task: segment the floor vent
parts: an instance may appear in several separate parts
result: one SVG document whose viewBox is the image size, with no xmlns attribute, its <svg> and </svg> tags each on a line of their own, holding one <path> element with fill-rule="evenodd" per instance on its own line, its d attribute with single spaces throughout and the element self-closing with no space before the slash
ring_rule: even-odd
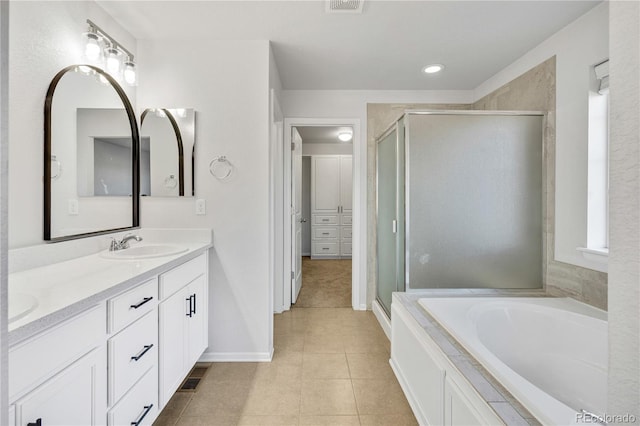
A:
<svg viewBox="0 0 640 426">
<path fill-rule="evenodd" d="M 196 392 L 197 387 L 208 370 L 209 366 L 197 365 L 199 366 L 194 367 L 178 389 L 178 391 L 187 392 Z"/>
<path fill-rule="evenodd" d="M 326 0 L 326 13 L 362 13 L 364 0 Z"/>
</svg>

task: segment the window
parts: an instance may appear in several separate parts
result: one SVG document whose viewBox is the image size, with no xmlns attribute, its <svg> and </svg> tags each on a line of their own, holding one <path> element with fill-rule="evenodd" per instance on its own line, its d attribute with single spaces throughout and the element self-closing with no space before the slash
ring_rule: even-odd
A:
<svg viewBox="0 0 640 426">
<path fill-rule="evenodd" d="M 584 255 L 592 260 L 605 261 L 608 253 L 608 174 L 609 170 L 608 163 L 609 107 L 609 84 L 608 61 L 605 61 L 593 67 L 593 84 L 589 94 L 588 164 L 587 242 L 586 247 L 579 249 Z"/>
</svg>

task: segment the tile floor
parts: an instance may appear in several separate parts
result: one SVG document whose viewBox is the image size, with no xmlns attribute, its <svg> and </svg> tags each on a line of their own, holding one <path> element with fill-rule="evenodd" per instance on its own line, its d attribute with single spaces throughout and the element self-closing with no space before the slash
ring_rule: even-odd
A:
<svg viewBox="0 0 640 426">
<path fill-rule="evenodd" d="M 417 425 L 416 421 L 388 363 L 390 344 L 371 312 L 354 311 L 350 308 L 294 308 L 290 311 L 274 316 L 274 340 L 275 354 L 272 363 L 213 363 L 195 392 L 177 392 L 156 421 L 155 425 L 359 425 Z"/>
</svg>

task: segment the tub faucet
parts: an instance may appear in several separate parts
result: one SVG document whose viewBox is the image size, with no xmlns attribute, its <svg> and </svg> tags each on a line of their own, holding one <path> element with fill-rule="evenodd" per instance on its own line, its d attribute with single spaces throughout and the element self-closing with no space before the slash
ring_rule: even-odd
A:
<svg viewBox="0 0 640 426">
<path fill-rule="evenodd" d="M 110 246 L 109 251 L 116 251 L 129 248 L 129 241 L 131 240 L 142 241 L 142 238 L 140 236 L 128 233 L 119 241 L 112 237 Z"/>
</svg>

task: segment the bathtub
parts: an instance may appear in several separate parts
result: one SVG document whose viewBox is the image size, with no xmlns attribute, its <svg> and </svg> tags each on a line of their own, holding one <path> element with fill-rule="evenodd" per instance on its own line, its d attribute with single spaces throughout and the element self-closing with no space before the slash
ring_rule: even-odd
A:
<svg viewBox="0 0 640 426">
<path fill-rule="evenodd" d="M 580 409 L 602 416 L 607 410 L 607 313 L 568 298 L 423 298 L 418 302 L 524 406 L 542 423 L 552 425 L 582 424 L 588 423 Z"/>
</svg>

